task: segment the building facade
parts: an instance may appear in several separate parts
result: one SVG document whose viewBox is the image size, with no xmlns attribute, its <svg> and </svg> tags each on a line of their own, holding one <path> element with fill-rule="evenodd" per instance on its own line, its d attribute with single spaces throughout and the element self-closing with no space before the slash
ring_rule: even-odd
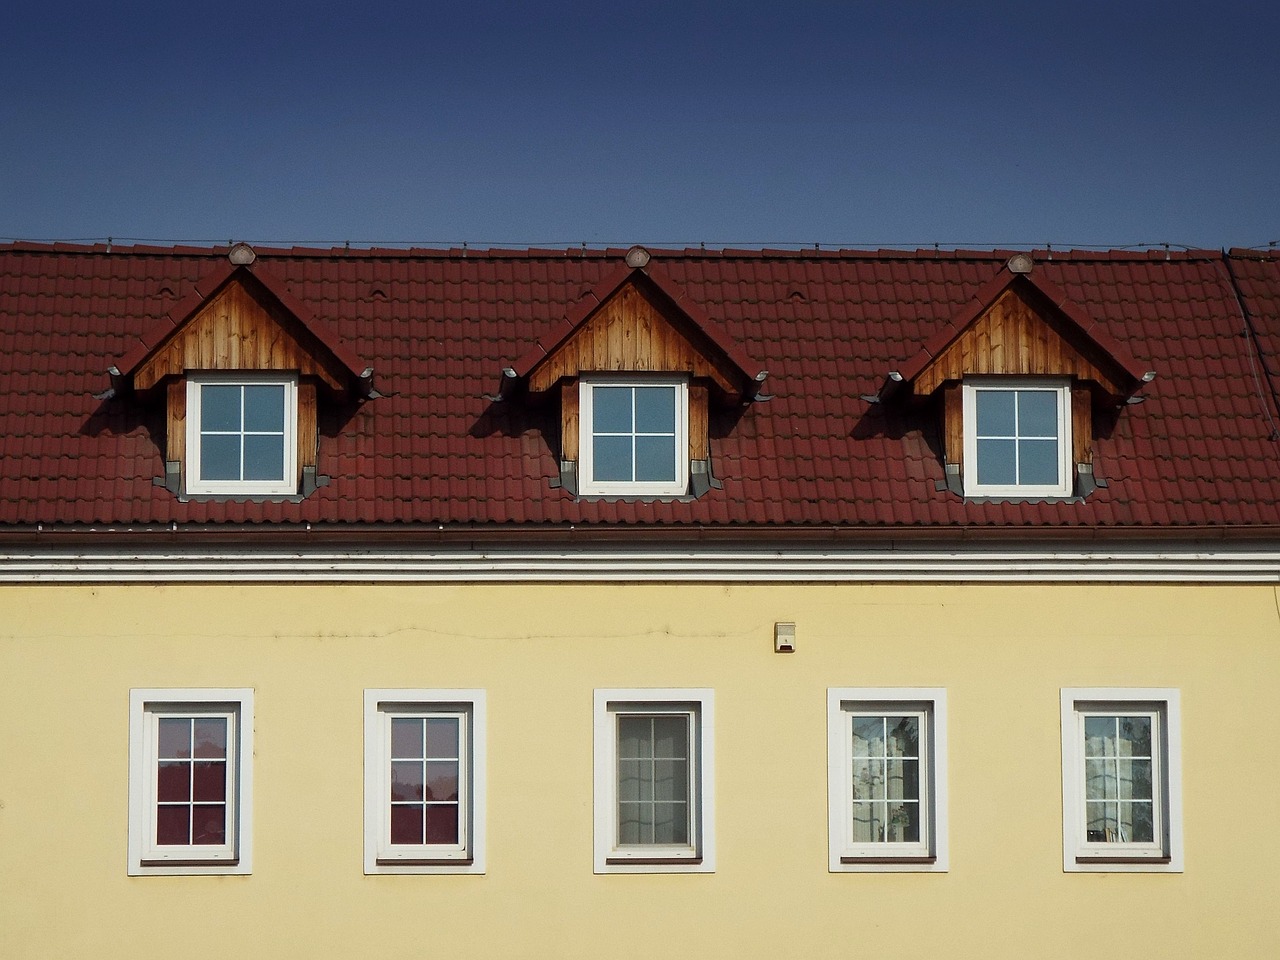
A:
<svg viewBox="0 0 1280 960">
<path fill-rule="evenodd" d="M 0 475 L 0 748 L 0 922 L 9 955 L 354 956 L 401 949 L 486 957 L 901 955 L 1075 957 L 1097 948 L 1150 956 L 1275 956 L 1273 836 L 1241 820 L 1254 805 L 1235 771 L 1266 801 L 1280 786 L 1262 719 L 1280 672 L 1280 525 L 1274 335 L 1280 328 L 1280 259 L 1248 251 L 1132 254 L 701 251 L 288 251 L 13 247 L 0 251 L 0 323 L 7 395 Z"/>
</svg>

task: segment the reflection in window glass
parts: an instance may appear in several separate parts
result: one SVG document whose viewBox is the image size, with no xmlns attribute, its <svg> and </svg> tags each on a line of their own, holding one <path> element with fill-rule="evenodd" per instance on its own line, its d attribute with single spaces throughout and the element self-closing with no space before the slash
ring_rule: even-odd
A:
<svg viewBox="0 0 1280 960">
<path fill-rule="evenodd" d="M 1086 843 L 1151 843 L 1155 838 L 1155 806 L 1152 741 L 1153 716 L 1089 715 L 1084 718 L 1085 797 Z"/>
</svg>

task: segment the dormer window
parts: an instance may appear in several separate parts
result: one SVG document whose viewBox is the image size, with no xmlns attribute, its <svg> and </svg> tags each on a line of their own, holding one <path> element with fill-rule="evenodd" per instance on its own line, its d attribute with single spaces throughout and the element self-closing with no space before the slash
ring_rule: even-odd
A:
<svg viewBox="0 0 1280 960">
<path fill-rule="evenodd" d="M 966 496 L 1070 496 L 1072 492 L 1070 386 L 1066 380 L 1034 378 L 966 378 L 963 383 L 964 487 Z"/>
<path fill-rule="evenodd" d="M 293 376 L 237 376 L 205 375 L 187 379 L 187 493 L 197 495 L 240 494 L 261 495 L 289 495 L 297 492 L 297 378 Z"/>
<path fill-rule="evenodd" d="M 581 434 L 581 493 L 585 495 L 683 495 L 688 488 L 688 388 L 686 380 L 658 379 L 620 379 L 594 377 L 581 379 L 579 400 L 583 427 Z"/>
</svg>

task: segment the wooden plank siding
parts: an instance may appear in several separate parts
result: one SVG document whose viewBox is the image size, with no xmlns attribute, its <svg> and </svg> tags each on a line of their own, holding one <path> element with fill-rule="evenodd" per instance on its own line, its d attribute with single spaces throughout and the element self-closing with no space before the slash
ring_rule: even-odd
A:
<svg viewBox="0 0 1280 960">
<path fill-rule="evenodd" d="M 618 290 L 563 343 L 534 370 L 529 379 L 528 389 L 533 392 L 545 392 L 563 378 L 575 378 L 584 373 L 612 372 L 657 373 L 682 373 L 709 379 L 725 392 L 736 395 L 741 391 L 740 376 L 728 363 L 715 359 L 716 350 L 674 310 L 658 304 L 633 282 Z"/>
<path fill-rule="evenodd" d="M 167 387 L 166 461 L 185 463 L 187 381 L 181 377 L 169 381 Z"/>
<path fill-rule="evenodd" d="M 960 379 L 967 375 L 1028 375 L 1069 376 L 1097 382 L 1112 393 L 1124 392 L 1116 380 L 1085 356 L 1081 347 L 1070 342 L 1064 334 L 1065 326 L 1057 320 L 1050 305 L 1037 306 L 1030 303 L 1015 289 L 1009 289 L 950 344 L 915 380 L 914 387 L 918 395 L 929 395 L 946 381 Z"/>
<path fill-rule="evenodd" d="M 334 390 L 347 390 L 346 380 L 336 366 L 325 361 L 327 350 L 295 319 L 265 296 L 258 298 L 240 281 L 227 285 L 186 322 L 141 365 L 134 375 L 134 386 L 140 390 L 149 389 L 168 376 L 180 376 L 189 371 L 297 371 L 300 375 L 317 377 Z"/>
</svg>

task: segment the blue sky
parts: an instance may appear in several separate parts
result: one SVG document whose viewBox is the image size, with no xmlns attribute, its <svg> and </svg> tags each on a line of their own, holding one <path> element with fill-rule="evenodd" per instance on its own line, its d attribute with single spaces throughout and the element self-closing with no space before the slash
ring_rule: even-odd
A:
<svg viewBox="0 0 1280 960">
<path fill-rule="evenodd" d="M 802 3 L 353 3 L 28 3 L 7 11 L 0 37 L 0 237 L 31 239 L 137 238 L 152 241 L 474 245 L 732 245 L 1041 246 L 1106 245 L 1262 246 L 1280 239 L 1280 3 Z"/>
</svg>

